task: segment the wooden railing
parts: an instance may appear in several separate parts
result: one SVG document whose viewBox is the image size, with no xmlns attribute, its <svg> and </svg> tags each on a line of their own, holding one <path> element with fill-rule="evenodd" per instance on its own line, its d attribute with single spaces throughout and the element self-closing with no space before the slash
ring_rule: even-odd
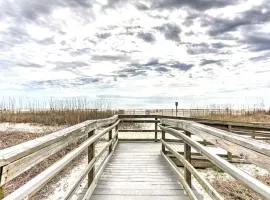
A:
<svg viewBox="0 0 270 200">
<path fill-rule="evenodd" d="M 1 183 L 0 187 L 4 185 L 13 179 L 44 160 L 50 156 L 58 152 L 66 147 L 70 144 L 84 137 L 89 137 L 83 141 L 83 142 L 70 152 L 47 168 L 22 186 L 4 198 L 12 200 L 26 199 L 34 195 L 47 183 L 66 167 L 76 158 L 86 150 L 88 150 L 88 164 L 85 170 L 81 174 L 76 182 L 66 196 L 65 199 L 70 199 L 79 186 L 88 174 L 88 189 L 84 196 L 84 199 L 88 199 L 91 194 L 96 183 L 96 180 L 105 165 L 118 141 L 118 125 L 120 121 L 116 115 L 110 118 L 99 120 L 90 120 L 50 134 L 9 148 L 0 151 Z M 95 155 L 94 150 L 95 143 L 99 141 L 101 137 L 108 133 L 109 135 L 109 141 L 102 149 L 98 155 Z M 94 169 L 95 163 L 108 148 L 108 153 L 99 169 Z M 109 126 L 96 134 L 95 135 L 95 130 L 105 126 Z M 115 134 L 112 136 L 112 130 L 115 129 Z"/>
<path fill-rule="evenodd" d="M 4 199 L 25 199 L 33 196 L 47 183 L 69 165 L 72 161 L 80 156 L 86 149 L 88 153 L 88 164 L 78 177 L 77 181 L 67 193 L 65 199 L 69 199 L 73 197 L 82 181 L 87 178 L 88 182 L 86 191 L 83 195 L 83 199 L 89 199 L 95 187 L 97 180 L 110 157 L 118 141 L 126 139 L 118 137 L 118 132 L 152 132 L 154 136 L 150 139 L 135 138 L 131 140 L 149 140 L 162 143 L 162 154 L 175 171 L 191 199 L 197 199 L 191 188 L 191 176 L 193 175 L 213 199 L 223 199 L 208 182 L 200 176 L 192 162 L 191 148 L 196 149 L 198 153 L 203 155 L 211 162 L 241 181 L 265 197 L 270 198 L 269 194 L 270 190 L 269 188 L 254 178 L 246 174 L 232 165 L 222 158 L 208 151 L 206 145 L 212 145 L 220 147 L 228 151 L 231 157 L 236 156 L 244 161 L 250 162 L 255 164 L 270 171 L 270 145 L 254 139 L 270 139 L 270 124 L 254 123 L 230 122 L 167 116 L 153 115 L 118 115 L 110 118 L 99 120 L 89 120 L 79 124 L 21 144 L 1 150 L 0 153 L 0 188 L 33 167 L 77 141 L 82 140 L 82 142 L 71 151 L 23 185 L 10 194 L 6 195 Z M 153 129 L 120 129 L 122 123 L 149 123 L 153 125 Z M 95 155 L 95 145 L 105 134 L 108 134 L 108 142 L 104 145 L 99 153 Z M 170 142 L 184 143 L 184 151 L 183 155 L 170 145 Z M 176 166 L 175 159 L 181 162 L 184 167 L 184 176 Z M 199 142 L 191 139 L 190 135 L 196 135 L 204 140 Z M 165 133 L 172 135 L 179 139 L 169 139 L 165 137 Z M 96 162 L 102 160 L 100 167 L 95 169 Z M 101 157 L 108 150 L 106 157 Z M 250 137 L 240 137 L 239 134 Z M 103 127 L 101 131 L 96 130 Z"/>
<path fill-rule="evenodd" d="M 157 124 L 160 123 L 160 119 L 174 119 L 190 121 L 196 122 L 213 127 L 215 127 L 223 130 L 227 130 L 231 132 L 233 132 L 237 134 L 247 136 L 257 140 L 270 140 L 270 123 L 254 123 L 244 122 L 224 121 L 218 120 L 200 119 L 196 118 L 178 117 L 172 116 L 152 115 L 118 115 L 121 120 L 121 123 L 152 123 L 154 128 L 149 130 L 135 129 L 131 129 L 119 130 L 119 132 L 151 132 L 155 133 L 153 139 L 158 142 L 157 133 L 161 131 L 158 129 Z"/>
<path fill-rule="evenodd" d="M 209 195 L 213 199 L 223 199 L 217 192 L 205 179 L 201 177 L 197 170 L 191 165 L 191 148 L 193 148 L 208 159 L 215 165 L 243 183 L 247 186 L 267 199 L 270 199 L 270 187 L 261 182 L 215 154 L 198 142 L 191 138 L 191 134 L 197 135 L 205 140 L 210 142 L 218 147 L 221 147 L 248 161 L 253 163 L 269 171 L 270 171 L 270 146 L 269 144 L 252 139 L 245 138 L 233 133 L 208 126 L 191 121 L 170 119 L 161 119 L 161 123 L 159 126 L 162 131 L 162 154 L 163 156 L 178 176 L 190 199 L 198 199 L 192 190 L 191 177 L 192 174 Z M 184 156 L 180 154 L 177 150 L 166 141 L 166 133 L 170 134 L 184 141 Z M 178 159 L 184 166 L 184 173 L 183 175 L 176 165 L 166 154 L 165 148 Z"/>
</svg>

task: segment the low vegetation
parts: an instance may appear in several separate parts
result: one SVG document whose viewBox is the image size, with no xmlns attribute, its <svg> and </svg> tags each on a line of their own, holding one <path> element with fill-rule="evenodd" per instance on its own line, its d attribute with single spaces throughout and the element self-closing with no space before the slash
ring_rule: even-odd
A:
<svg viewBox="0 0 270 200">
<path fill-rule="evenodd" d="M 66 125 L 72 125 L 91 119 L 100 119 L 109 117 L 118 113 L 109 109 L 88 109 L 80 107 L 72 108 L 72 106 L 67 109 L 65 108 L 56 108 L 52 107 L 46 110 L 31 109 L 27 111 L 23 111 L 10 109 L 0 109 L 0 122 L 25 123 L 34 123 L 53 126 Z M 233 199 L 244 200 L 258 200 L 263 199 L 261 196 L 246 187 L 238 181 L 232 181 L 217 179 L 211 182 L 216 189 L 224 198 L 229 200 Z M 53 155 L 39 164 L 33 169 L 29 170 L 13 180 L 7 185 L 5 187 L 5 192 L 0 186 L 0 200 L 3 196 L 3 193 L 9 193 L 46 168 L 76 147 L 82 140 L 70 145 L 58 153 Z M 263 122 L 270 123 L 270 112 L 262 111 L 245 112 L 242 114 L 232 114 L 229 109 L 227 113 L 211 113 L 206 115 L 196 116 L 193 117 L 198 117 L 210 119 L 230 121 L 255 122 Z M 6 148 L 47 134 L 49 132 L 37 133 L 13 132 L 0 132 L 1 137 L 0 140 L 0 149 Z M 130 124 L 126 123 L 121 125 L 121 129 L 140 128 L 141 124 Z M 268 185 L 270 185 L 270 175 L 257 177 Z"/>
<path fill-rule="evenodd" d="M 252 190 L 248 188 L 239 181 L 237 180 L 222 180 L 218 179 L 220 180 L 214 180 L 212 183 L 212 184 L 217 191 L 227 200 L 263 200 L 264 198 L 257 193 Z M 257 176 L 257 180 L 258 179 L 265 183 L 266 185 L 270 186 L 270 175 L 266 175 L 268 176 Z"/>
<path fill-rule="evenodd" d="M 24 123 L 36 123 L 46 125 L 53 125 L 51 126 L 60 125 L 72 125 L 85 121 L 85 120 L 98 119 L 110 117 L 116 113 L 116 112 L 109 110 L 105 110 L 89 109 L 84 110 L 78 109 L 70 109 L 66 110 L 65 109 L 61 110 L 40 110 L 34 111 L 36 110 L 21 112 L 23 111 L 0 111 L 0 122 Z"/>
<path fill-rule="evenodd" d="M 202 115 L 196 117 L 198 117 L 207 119 L 220 120 L 227 121 L 231 121 L 250 122 L 261 122 L 270 123 L 270 112 L 264 111 L 251 111 L 249 112 L 245 112 L 242 114 L 230 114 L 230 112 L 222 114 L 216 113 L 209 114 L 207 115 Z"/>
</svg>

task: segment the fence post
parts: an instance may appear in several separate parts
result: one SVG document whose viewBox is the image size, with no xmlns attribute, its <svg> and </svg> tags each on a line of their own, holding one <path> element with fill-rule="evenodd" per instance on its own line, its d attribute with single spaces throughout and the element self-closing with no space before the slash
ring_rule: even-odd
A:
<svg viewBox="0 0 270 200">
<path fill-rule="evenodd" d="M 191 147 L 186 143 L 184 143 L 184 156 L 186 160 L 190 163 L 191 163 Z M 184 168 L 184 172 L 185 180 L 191 189 L 191 174 L 187 168 L 185 166 Z M 190 132 L 185 131 L 185 134 L 190 137 L 191 136 Z"/>
<path fill-rule="evenodd" d="M 95 145 L 93 142 L 92 144 L 88 146 L 88 163 L 92 161 L 91 160 L 94 158 L 95 154 L 94 156 L 95 152 Z M 92 183 L 94 179 L 94 174 L 95 168 L 94 166 L 88 174 L 88 186 L 89 188 Z M 88 138 L 92 137 L 95 133 L 95 130 L 92 130 L 92 131 L 88 133 Z"/>
<path fill-rule="evenodd" d="M 110 130 L 109 133 L 109 142 L 111 142 L 112 138 L 112 130 Z M 112 148 L 113 144 L 112 142 L 109 146 L 109 153 L 108 151 L 109 155 L 112 151 Z"/>
<path fill-rule="evenodd" d="M 158 118 L 155 118 L 155 142 L 159 141 L 157 139 L 157 132 L 158 134 L 157 130 L 158 126 L 158 121 L 157 123 Z"/>
<path fill-rule="evenodd" d="M 232 153 L 228 151 L 227 154 L 227 156 L 228 160 L 232 160 Z M 232 129 L 232 126 L 230 125 L 228 125 L 228 129 L 231 133 Z"/>
<path fill-rule="evenodd" d="M 165 132 L 162 128 L 162 140 L 166 141 L 165 140 L 166 138 L 165 137 Z M 162 151 L 165 155 L 165 146 L 162 142 Z M 164 124 L 161 125 L 164 126 Z"/>
</svg>

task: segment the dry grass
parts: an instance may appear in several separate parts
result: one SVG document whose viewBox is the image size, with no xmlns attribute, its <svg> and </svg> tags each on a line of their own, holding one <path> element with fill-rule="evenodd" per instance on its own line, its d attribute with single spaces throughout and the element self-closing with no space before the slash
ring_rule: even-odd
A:
<svg viewBox="0 0 270 200">
<path fill-rule="evenodd" d="M 0 122 L 24 123 L 35 123 L 54 126 L 55 125 L 71 125 L 79 123 L 87 120 L 96 119 L 106 118 L 111 116 L 115 114 L 116 112 L 109 110 L 105 111 L 93 110 L 67 109 L 69 110 L 54 110 L 34 111 L 36 110 L 26 112 L 14 111 L 0 111 Z"/>
<path fill-rule="evenodd" d="M 45 135 L 49 133 L 46 132 L 42 133 L 35 133 L 17 132 L 2 132 L 0 131 L 1 138 L 0 139 L 0 149 L 2 149 L 19 144 L 23 142 L 24 142 L 40 137 Z"/>
<path fill-rule="evenodd" d="M 115 112 L 109 110 L 105 111 L 94 110 L 90 110 L 72 109 L 66 110 L 62 110 L 32 111 L 26 112 L 4 111 L 0 111 L 0 122 L 25 123 L 34 123 L 53 126 L 60 125 L 71 125 L 79 123 L 88 120 L 105 118 L 113 116 Z M 0 186 L 0 199 L 2 199 L 4 194 L 8 194 L 25 183 L 48 167 L 78 146 L 82 142 L 86 139 L 84 137 L 78 141 L 71 144 L 67 147 L 55 154 L 51 156 L 43 161 L 6 184 L 4 188 Z M 19 144 L 20 143 L 40 137 L 49 133 L 49 131 L 40 133 L 13 132 L 0 132 L 1 137 L 0 140 L 0 149 L 2 149 Z M 38 195 L 36 198 L 39 199 Z"/>
<path fill-rule="evenodd" d="M 263 200 L 264 198 L 260 195 L 252 190 L 248 188 L 239 181 L 237 180 L 215 180 L 212 184 L 217 191 L 227 200 Z M 267 185 L 270 186 L 270 175 L 266 176 L 258 176 L 257 178 L 263 182 Z"/>
<path fill-rule="evenodd" d="M 217 179 L 212 182 L 212 184 L 217 191 L 227 200 L 263 200 L 264 198 L 260 195 L 247 187 L 237 180 L 223 180 Z M 259 122 L 270 123 L 270 114 L 269 112 L 261 111 L 258 111 L 254 112 L 246 113 L 242 115 L 220 114 L 213 114 L 205 116 L 202 118 L 217 120 L 229 121 L 250 122 Z M 266 175 L 268 176 L 257 176 L 257 180 L 258 179 L 265 183 L 265 184 L 270 186 L 270 175 Z"/>
<path fill-rule="evenodd" d="M 30 180 L 35 176 L 43 171 L 48 167 L 54 163 L 65 155 L 70 152 L 74 149 L 86 139 L 86 137 L 84 137 L 73 143 L 69 145 L 65 148 L 54 154 L 25 172 L 20 175 L 12 180 L 6 184 L 2 192 L 6 195 L 10 193 Z M 25 138 L 24 139 L 28 140 L 30 137 L 24 138 L 26 137 L 22 136 L 21 139 Z M 23 135 L 32 135 L 32 133 L 28 134 L 27 133 L 23 133 Z M 12 139 L 13 138 L 17 138 L 14 136 L 10 135 Z M 1 145 L 5 145 L 6 144 L 1 143 Z M 81 158 L 77 157 L 76 160 Z M 45 133 L 40 135 L 40 136 L 45 134 Z M 15 141 L 14 144 L 16 143 Z"/>
<path fill-rule="evenodd" d="M 213 114 L 201 116 L 197 116 L 199 117 L 209 119 L 218 120 L 231 121 L 248 122 L 261 122 L 270 123 L 270 116 L 269 112 L 261 111 L 256 111 L 258 112 L 254 112 L 246 113 L 242 115 L 221 114 Z"/>
</svg>

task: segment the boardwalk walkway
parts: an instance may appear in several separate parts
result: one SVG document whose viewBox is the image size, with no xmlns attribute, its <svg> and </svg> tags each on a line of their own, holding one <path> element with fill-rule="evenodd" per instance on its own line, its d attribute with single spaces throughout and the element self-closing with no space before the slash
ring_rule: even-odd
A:
<svg viewBox="0 0 270 200">
<path fill-rule="evenodd" d="M 170 168 L 160 155 L 161 143 L 145 142 L 120 142 L 111 158 L 98 182 L 97 186 L 91 198 L 93 200 L 138 200 L 136 199 L 145 200 L 176 200 L 174 199 L 183 200 L 189 199 L 184 193 L 182 186 L 178 182 Z"/>
</svg>

